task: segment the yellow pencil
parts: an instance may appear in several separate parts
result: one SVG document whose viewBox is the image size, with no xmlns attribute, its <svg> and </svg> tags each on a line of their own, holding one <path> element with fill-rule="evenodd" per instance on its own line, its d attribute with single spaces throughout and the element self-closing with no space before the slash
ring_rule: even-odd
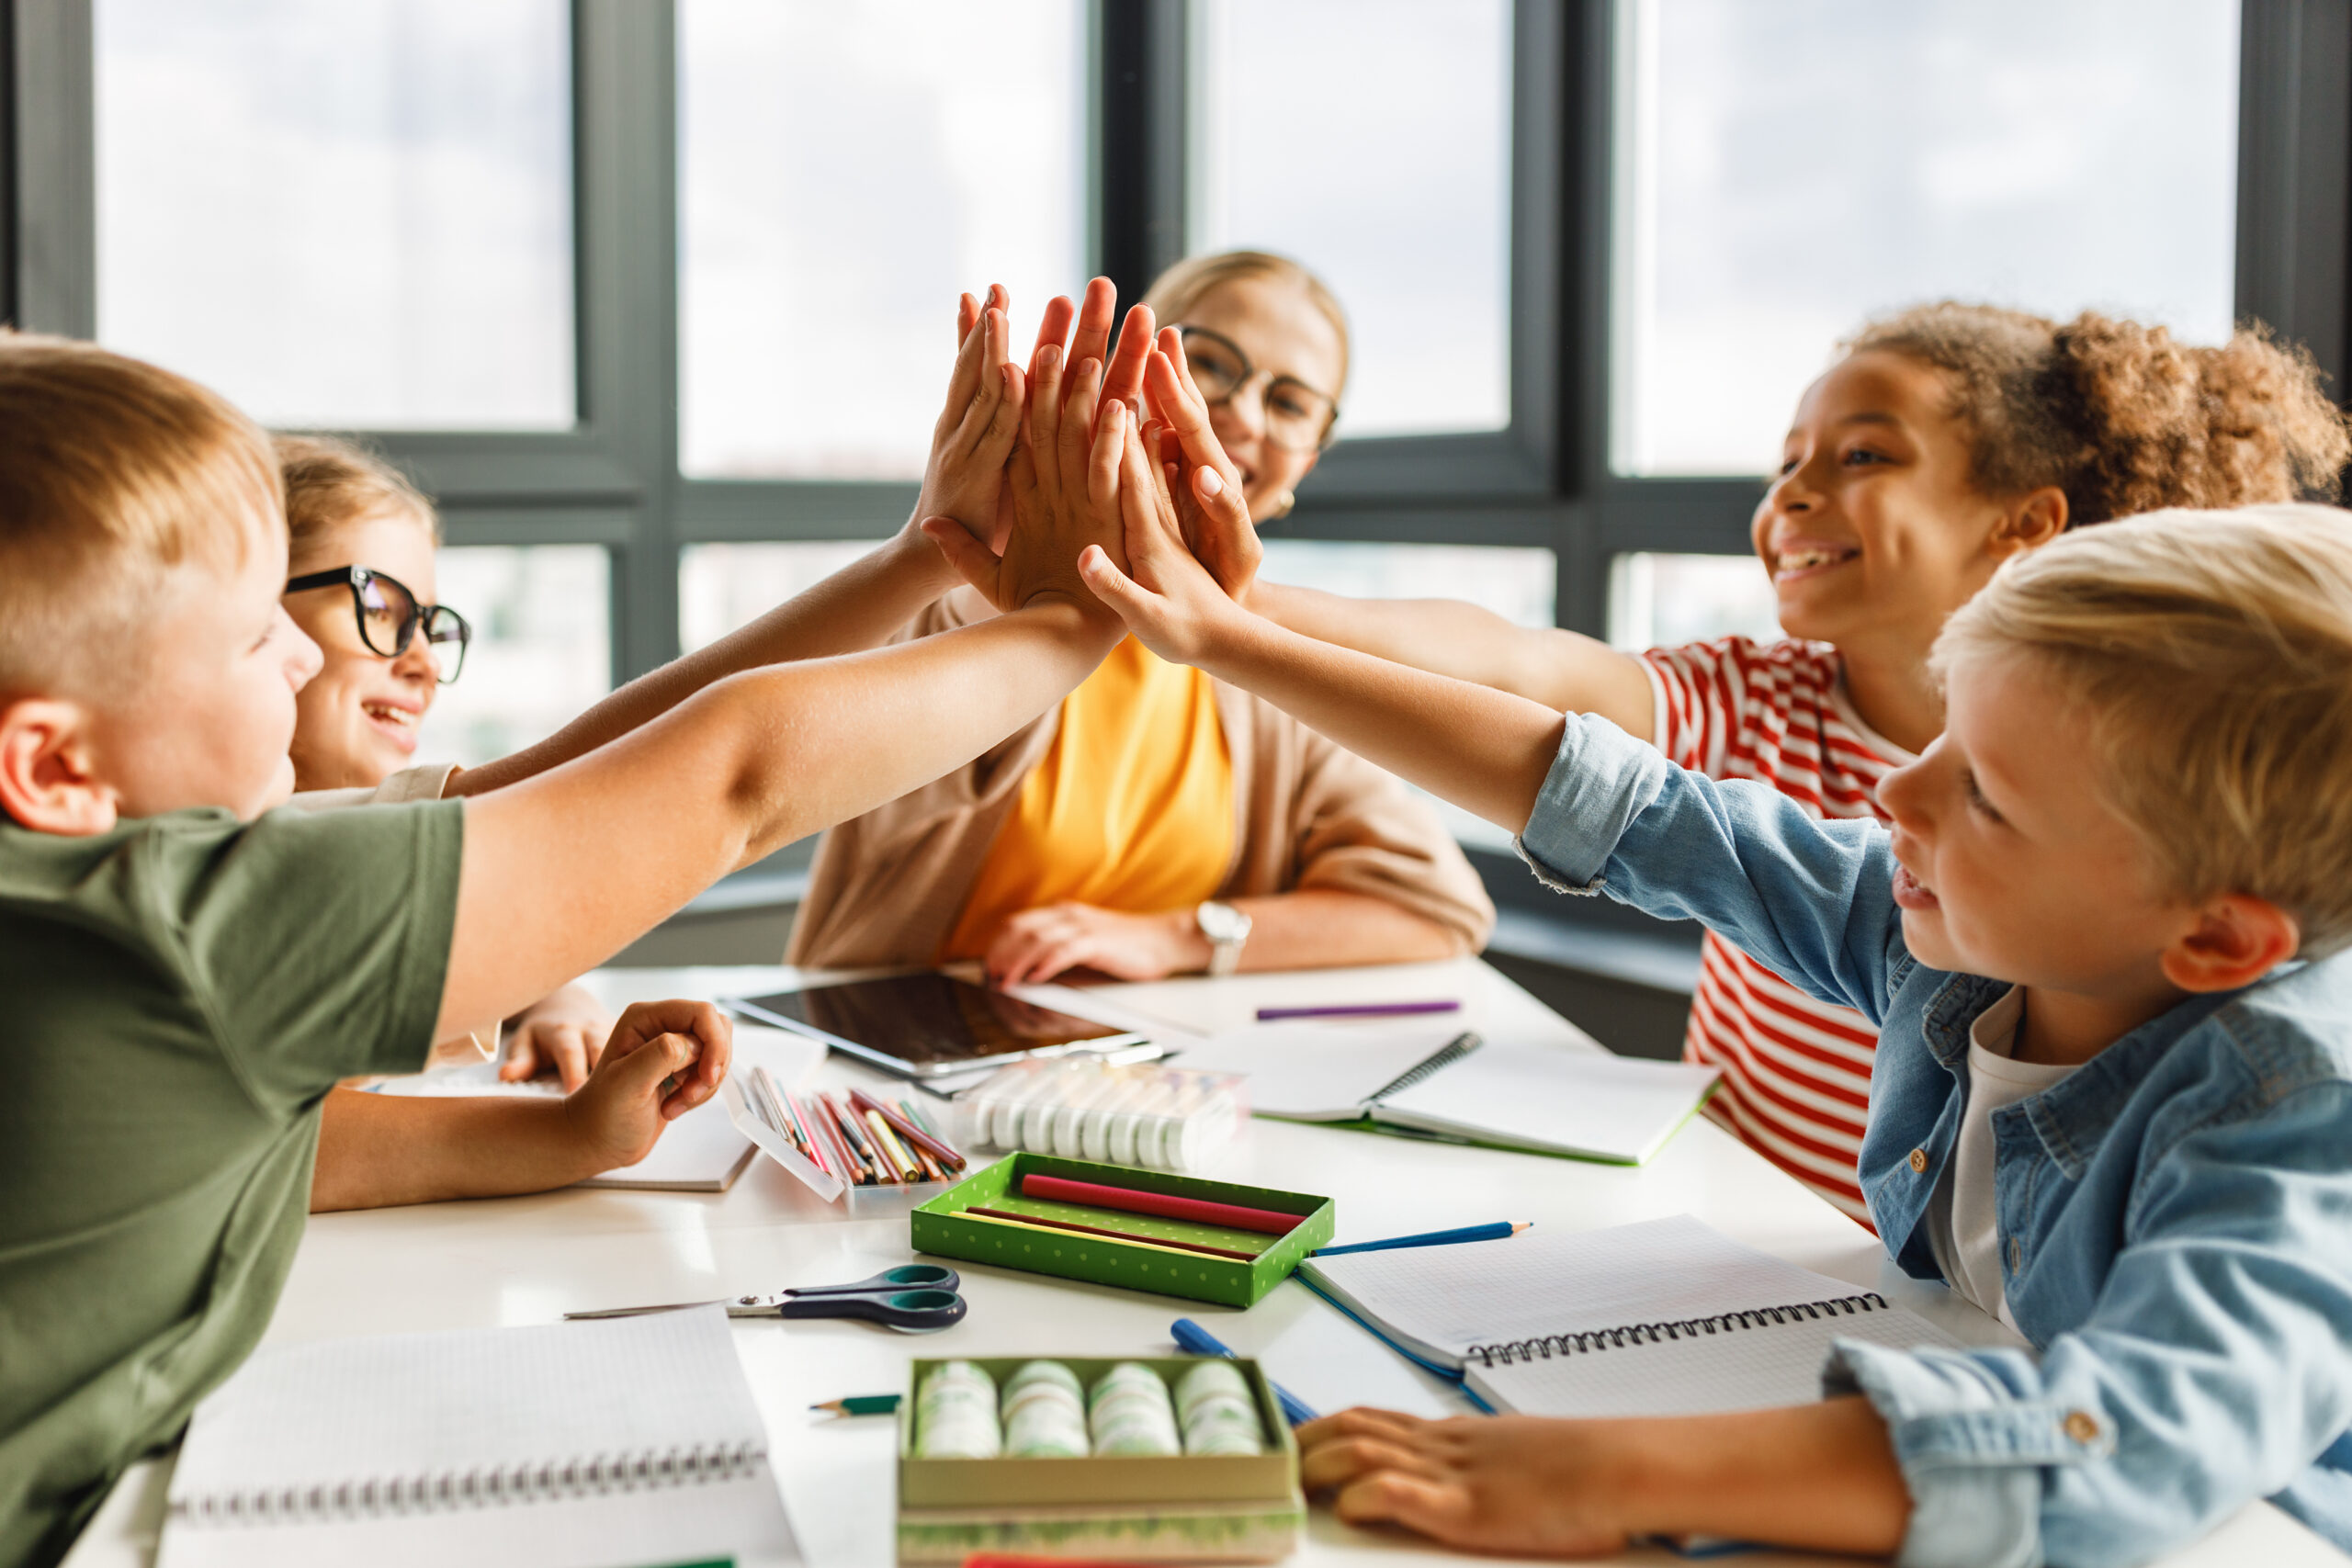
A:
<svg viewBox="0 0 2352 1568">
<path fill-rule="evenodd" d="M 982 1224 L 1021 1230 L 1043 1238 L 1065 1241 L 1085 1240 L 1066 1231 L 1059 1231 L 1035 1224 L 959 1211 L 958 1217 Z M 1123 1247 L 1141 1247 L 1160 1252 L 1172 1258 L 1198 1262 L 1204 1255 L 1168 1247 L 1146 1240 L 1122 1238 L 1118 1244 Z"/>
<path fill-rule="evenodd" d="M 867 1111 L 865 1114 L 882 1148 L 910 1183 L 922 1179 L 922 1169 L 908 1154 L 884 1118 L 875 1111 Z"/>
</svg>

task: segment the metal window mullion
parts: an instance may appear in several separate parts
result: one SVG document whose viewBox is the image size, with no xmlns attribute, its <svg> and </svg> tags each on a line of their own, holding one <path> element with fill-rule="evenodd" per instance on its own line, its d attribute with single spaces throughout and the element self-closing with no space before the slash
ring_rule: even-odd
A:
<svg viewBox="0 0 2352 1568">
<path fill-rule="evenodd" d="M 86 338 L 95 336 L 96 269 L 93 21 L 91 0 L 14 0 L 8 8 L 14 213 L 12 221 L 15 321 L 25 329 Z"/>
<path fill-rule="evenodd" d="M 2352 346 L 2347 341 L 2347 222 L 2352 222 L 2352 6 L 2340 0 L 2245 0 L 2242 6 L 2235 308 L 2238 318 L 2264 321 L 2287 339 L 2306 344 L 2342 400 Z"/>
</svg>

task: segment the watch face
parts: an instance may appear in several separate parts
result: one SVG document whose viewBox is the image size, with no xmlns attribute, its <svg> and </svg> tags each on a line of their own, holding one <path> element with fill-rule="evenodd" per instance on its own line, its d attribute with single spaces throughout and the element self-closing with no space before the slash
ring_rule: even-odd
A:
<svg viewBox="0 0 2352 1568">
<path fill-rule="evenodd" d="M 1204 902 L 1197 908 L 1196 919 L 1202 933 L 1213 942 L 1238 941 L 1245 936 L 1249 928 L 1248 918 L 1229 906 L 1214 902 Z"/>
</svg>

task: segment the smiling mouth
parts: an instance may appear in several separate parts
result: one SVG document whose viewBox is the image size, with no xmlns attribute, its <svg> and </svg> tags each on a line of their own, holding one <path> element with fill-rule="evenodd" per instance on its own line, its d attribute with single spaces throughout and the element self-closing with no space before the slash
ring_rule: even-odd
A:
<svg viewBox="0 0 2352 1568">
<path fill-rule="evenodd" d="M 1781 551 L 1775 556 L 1773 577 L 1775 581 L 1783 581 L 1804 577 L 1860 558 L 1860 547 L 1847 546 L 1809 545 Z"/>
<path fill-rule="evenodd" d="M 1908 869 L 1898 863 L 1892 879 L 1893 895 L 1899 907 L 1907 909 L 1931 910 L 1939 908 L 1939 901 L 1933 889 Z"/>
<path fill-rule="evenodd" d="M 364 702 L 363 712 L 372 719 L 403 731 L 413 731 L 421 722 L 421 715 L 383 703 Z"/>
</svg>

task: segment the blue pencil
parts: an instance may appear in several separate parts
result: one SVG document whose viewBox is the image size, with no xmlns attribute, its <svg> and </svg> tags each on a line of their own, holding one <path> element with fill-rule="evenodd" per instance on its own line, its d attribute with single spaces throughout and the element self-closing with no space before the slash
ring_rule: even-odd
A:
<svg viewBox="0 0 2352 1568">
<path fill-rule="evenodd" d="M 1171 1326 L 1171 1337 L 1180 1349 L 1189 1354 L 1206 1355 L 1235 1359 L 1235 1352 L 1190 1318 L 1178 1318 Z M 1317 1418 L 1317 1412 L 1269 1378 L 1268 1382 L 1288 1424 L 1295 1427 Z"/>
<path fill-rule="evenodd" d="M 1531 1227 L 1532 1222 L 1496 1222 L 1496 1223 L 1348 1245 L 1327 1247 L 1315 1250 L 1309 1257 L 1324 1257 L 1358 1252 L 1502 1239 Z"/>
</svg>

